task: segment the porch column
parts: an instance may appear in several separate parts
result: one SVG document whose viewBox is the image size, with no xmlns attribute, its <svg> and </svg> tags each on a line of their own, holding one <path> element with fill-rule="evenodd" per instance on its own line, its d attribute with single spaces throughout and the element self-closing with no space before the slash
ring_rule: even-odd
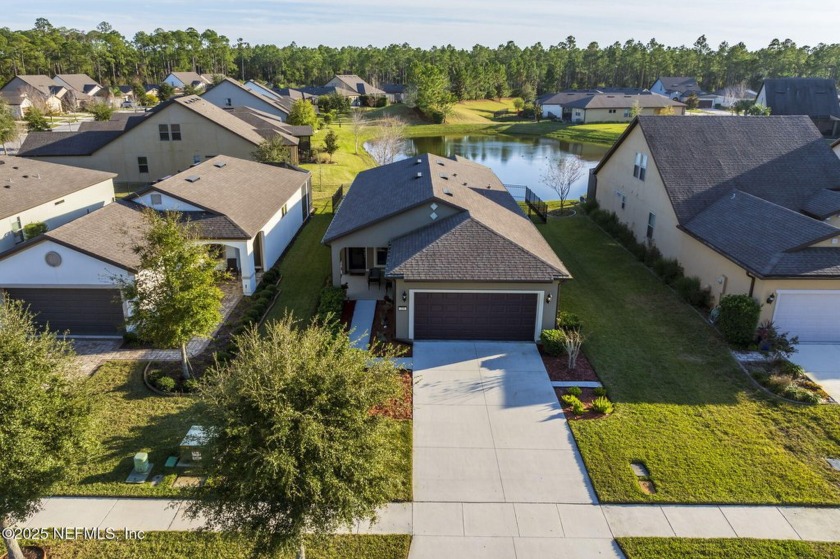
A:
<svg viewBox="0 0 840 559">
<path fill-rule="evenodd" d="M 253 294 L 256 289 L 256 272 L 254 262 L 254 254 L 253 239 L 246 242 L 240 243 L 237 247 L 239 251 L 239 260 L 243 293 L 244 295 L 249 296 Z"/>
</svg>

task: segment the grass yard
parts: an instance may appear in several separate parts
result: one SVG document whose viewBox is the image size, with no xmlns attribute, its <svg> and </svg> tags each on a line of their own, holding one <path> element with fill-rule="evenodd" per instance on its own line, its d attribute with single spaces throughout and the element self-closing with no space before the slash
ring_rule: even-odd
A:
<svg viewBox="0 0 840 559">
<path fill-rule="evenodd" d="M 816 542 L 744 539 L 689 539 L 667 538 L 618 538 L 618 542 L 628 559 L 716 559 L 724 557 L 728 559 L 840 559 L 840 544 Z"/>
<path fill-rule="evenodd" d="M 562 288 L 561 308 L 580 314 L 589 336 L 583 348 L 616 403 L 616 413 L 603 420 L 570 422 L 600 500 L 607 502 L 768 503 L 840 504 L 840 473 L 830 469 L 824 458 L 840 456 L 840 406 L 798 406 L 765 399 L 740 371 L 724 343 L 694 310 L 680 301 L 675 294 L 585 216 L 553 220 L 538 226 L 575 278 Z M 644 461 L 656 486 L 656 495 L 642 494 L 629 462 Z"/>
<path fill-rule="evenodd" d="M 339 186 L 345 185 L 345 190 L 352 182 L 358 173 L 374 166 L 374 162 L 363 148 L 363 143 L 375 135 L 375 130 L 372 126 L 365 128 L 360 135 L 358 155 L 355 151 L 355 138 L 350 124 L 343 122 L 341 126 L 334 124 L 316 132 L 312 139 L 312 148 L 322 148 L 327 131 L 331 129 L 337 134 L 339 147 L 332 157 L 332 163 L 313 164 L 315 163 L 302 164 L 301 167 L 312 173 L 313 196 L 314 206 L 320 210 L 325 208 L 329 210 L 329 199 Z"/>
<path fill-rule="evenodd" d="M 143 362 L 113 362 L 102 365 L 88 381 L 94 406 L 94 439 L 98 445 L 85 464 L 80 467 L 74 480 L 54 487 L 53 495 L 139 496 L 148 497 L 180 496 L 184 492 L 171 486 L 177 473 L 184 472 L 179 468 L 163 468 L 164 462 L 169 455 L 177 454 L 178 446 L 192 424 L 201 424 L 201 404 L 192 397 L 167 397 L 155 395 L 146 388 L 142 381 Z M 410 421 L 388 420 L 389 430 L 387 441 L 393 460 L 390 468 L 393 472 L 392 501 L 411 501 L 412 459 L 412 429 Z M 141 451 L 149 452 L 149 461 L 155 465 L 149 477 L 160 474 L 165 476 L 161 484 L 153 488 L 150 484 L 135 485 L 125 483 L 125 479 L 133 468 L 133 455 Z"/>
<path fill-rule="evenodd" d="M 281 275 L 280 293 L 273 306 L 267 313 L 266 321 L 282 318 L 286 312 L 290 312 L 303 323 L 307 323 L 313 315 L 318 303 L 319 294 L 330 274 L 330 249 L 320 243 L 332 218 L 332 214 L 319 213 L 312 216 L 309 222 L 302 229 L 281 261 L 279 267 Z"/>
<path fill-rule="evenodd" d="M 251 542 L 242 536 L 209 532 L 148 532 L 143 540 L 73 540 L 67 541 L 49 540 L 26 543 L 47 547 L 50 559 L 97 559 L 104 557 L 111 559 L 207 558 L 218 557 L 275 557 L 279 559 L 290 559 L 295 557 L 294 551 L 270 556 L 255 548 Z M 306 556 L 311 559 L 404 559 L 408 557 L 411 537 L 407 535 L 372 536 L 368 535 L 335 535 L 317 538 L 313 536 L 306 539 Z"/>
<path fill-rule="evenodd" d="M 79 468 L 74 482 L 56 486 L 52 493 L 56 495 L 90 495 L 157 496 L 178 495 L 179 490 L 171 487 L 177 469 L 163 467 L 167 456 L 177 454 L 178 446 L 191 425 L 200 423 L 201 415 L 197 401 L 190 397 L 167 397 L 155 395 L 146 388 L 142 381 L 142 373 L 145 363 L 124 361 L 104 363 L 88 380 L 95 409 L 94 439 L 98 446 L 89 456 L 89 460 Z M 149 460 L 154 466 L 150 477 L 162 473 L 167 475 L 159 486 L 125 484 L 125 479 L 132 472 L 134 454 L 141 451 L 149 452 Z"/>
</svg>

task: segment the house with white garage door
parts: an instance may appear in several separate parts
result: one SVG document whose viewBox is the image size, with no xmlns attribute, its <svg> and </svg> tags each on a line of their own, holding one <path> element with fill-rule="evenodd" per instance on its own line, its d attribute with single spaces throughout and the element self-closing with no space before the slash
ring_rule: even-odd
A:
<svg viewBox="0 0 840 559">
<path fill-rule="evenodd" d="M 345 285 L 350 299 L 374 299 L 391 298 L 396 306 L 396 337 L 406 340 L 437 339 L 537 340 L 542 329 L 555 327 L 561 283 L 571 278 L 569 272 L 491 169 L 457 156 L 452 159 L 428 154 L 364 171 L 356 177 L 322 240 L 331 248 L 333 286 Z"/>
<path fill-rule="evenodd" d="M 641 116 L 634 120 L 594 171 L 588 196 L 596 199 L 602 209 L 613 213 L 634 232 L 637 240 L 657 247 L 665 257 L 680 261 L 687 276 L 699 276 L 702 285 L 708 287 L 716 304 L 725 294 L 748 294 L 762 303 L 761 320 L 773 320 L 779 328 L 807 342 L 840 342 L 840 162 L 808 116 L 670 118 L 655 116 Z"/>
<path fill-rule="evenodd" d="M 261 272 L 272 266 L 281 256 L 311 213 L 311 175 L 305 171 L 222 156 L 218 156 L 187 171 L 160 182 L 127 200 L 118 201 L 27 241 L 0 255 L 0 290 L 12 298 L 26 301 L 40 323 L 48 323 L 54 329 L 77 335 L 118 335 L 131 306 L 120 298 L 116 278 L 132 278 L 140 271 L 137 256 L 133 249 L 142 239 L 145 223 L 142 211 L 177 211 L 198 229 L 200 242 L 215 246 L 212 252 L 219 260 L 219 268 L 227 270 L 240 280 L 244 296 L 254 293 Z"/>
</svg>

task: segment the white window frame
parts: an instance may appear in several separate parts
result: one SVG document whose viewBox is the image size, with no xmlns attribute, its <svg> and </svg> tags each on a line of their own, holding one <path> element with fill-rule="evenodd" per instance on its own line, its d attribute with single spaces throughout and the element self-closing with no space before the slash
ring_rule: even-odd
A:
<svg viewBox="0 0 840 559">
<path fill-rule="evenodd" d="M 648 156 L 645 154 L 637 151 L 634 163 L 634 167 L 633 176 L 641 181 L 645 181 L 648 160 Z"/>
<path fill-rule="evenodd" d="M 374 250 L 374 267 L 381 268 L 385 268 L 387 261 L 388 247 L 376 247 Z M 384 251 L 384 260 L 380 263 L 379 257 L 380 255 L 380 251 Z"/>
</svg>

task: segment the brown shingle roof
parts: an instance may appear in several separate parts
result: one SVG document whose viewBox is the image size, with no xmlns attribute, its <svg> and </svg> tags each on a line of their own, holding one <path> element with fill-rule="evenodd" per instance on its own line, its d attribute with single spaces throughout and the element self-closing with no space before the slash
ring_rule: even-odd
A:
<svg viewBox="0 0 840 559">
<path fill-rule="evenodd" d="M 373 86 L 355 74 L 339 74 L 334 77 L 344 84 L 346 88 L 361 95 L 383 95 L 386 93 L 380 89 Z"/>
<path fill-rule="evenodd" d="M 17 75 L 16 77 L 45 96 L 49 96 L 57 93 L 61 89 L 65 88 L 46 75 Z"/>
<path fill-rule="evenodd" d="M 55 78 L 59 78 L 64 82 L 70 86 L 74 90 L 80 93 L 86 94 L 90 94 L 90 91 L 96 87 L 102 88 L 102 86 L 92 78 L 85 74 L 57 74 Z"/>
<path fill-rule="evenodd" d="M 117 176 L 117 174 L 39 161 L 22 157 L 4 156 L 0 158 L 0 219 L 15 215 L 23 211 L 60 198 Z"/>
<path fill-rule="evenodd" d="M 262 228 L 279 210 L 308 180 L 310 173 L 226 156 L 218 156 L 153 185 L 148 189 L 159 191 L 227 217 L 251 237 L 255 236 Z M 187 177 L 200 177 L 194 181 L 187 181 Z"/>
</svg>

